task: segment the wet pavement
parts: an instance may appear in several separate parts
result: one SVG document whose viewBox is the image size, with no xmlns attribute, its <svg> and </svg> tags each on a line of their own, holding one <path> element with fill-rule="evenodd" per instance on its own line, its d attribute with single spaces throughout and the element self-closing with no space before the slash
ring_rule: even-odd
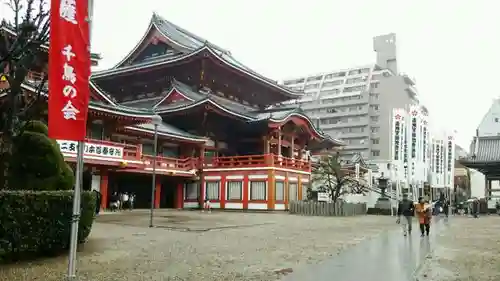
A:
<svg viewBox="0 0 500 281">
<path fill-rule="evenodd" d="M 423 264 L 427 256 L 431 254 L 433 247 L 436 242 L 436 234 L 448 225 L 443 218 L 440 221 L 434 220 L 429 237 L 420 237 L 418 225 L 414 225 L 413 233 L 407 237 L 403 237 L 402 230 L 395 230 L 384 232 L 377 237 L 363 242 L 356 246 L 343 252 L 339 255 L 327 261 L 298 270 L 283 278 L 284 281 L 300 281 L 304 280 L 327 281 L 333 280 L 342 281 L 383 279 L 385 281 L 414 281 L 416 273 Z"/>
</svg>

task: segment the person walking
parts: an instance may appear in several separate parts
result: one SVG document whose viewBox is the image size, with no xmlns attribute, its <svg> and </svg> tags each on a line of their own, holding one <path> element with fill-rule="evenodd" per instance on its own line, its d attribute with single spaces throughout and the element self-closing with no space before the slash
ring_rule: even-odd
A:
<svg viewBox="0 0 500 281">
<path fill-rule="evenodd" d="M 101 205 L 102 196 L 100 192 L 99 191 L 94 189 L 93 192 L 95 193 L 96 199 L 96 207 L 95 214 L 98 215 L 100 213 Z"/>
<path fill-rule="evenodd" d="M 476 197 L 471 204 L 471 212 L 474 218 L 478 218 L 480 206 L 479 200 Z"/>
<path fill-rule="evenodd" d="M 425 235 L 429 236 L 430 230 L 430 225 L 432 214 L 432 207 L 427 205 L 423 197 L 419 197 L 419 201 L 417 205 L 416 203 L 415 209 L 419 221 L 419 225 L 421 233 L 421 236 L 424 237 Z"/>
<path fill-rule="evenodd" d="M 408 199 L 408 195 L 407 194 L 403 194 L 403 199 L 399 202 L 398 207 L 397 213 L 398 217 L 397 222 L 399 224 L 401 224 L 403 231 L 403 236 L 407 236 L 408 233 L 411 234 L 412 228 L 412 219 L 415 213 L 415 205 L 413 201 Z M 401 216 L 403 215 L 404 217 L 402 222 L 401 220 Z"/>
<path fill-rule="evenodd" d="M 444 213 L 446 218 L 448 218 L 449 212 L 449 201 L 445 200 L 442 207 L 443 209 L 443 213 Z"/>
<path fill-rule="evenodd" d="M 129 207 L 129 194 L 126 192 L 124 192 L 122 198 L 122 210 L 124 210 Z"/>
<path fill-rule="evenodd" d="M 129 210 L 132 211 L 134 207 L 135 195 L 136 194 L 132 193 L 129 196 Z"/>
</svg>

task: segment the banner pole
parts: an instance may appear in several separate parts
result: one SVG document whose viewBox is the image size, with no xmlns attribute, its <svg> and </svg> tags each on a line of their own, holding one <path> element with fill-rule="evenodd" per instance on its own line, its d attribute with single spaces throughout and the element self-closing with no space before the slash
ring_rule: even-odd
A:
<svg viewBox="0 0 500 281">
<path fill-rule="evenodd" d="M 81 193 L 83 181 L 84 159 L 84 151 L 85 141 L 78 141 L 77 154 L 76 160 L 77 164 L 76 167 L 76 171 L 73 202 L 73 210 L 71 231 L 70 246 L 69 250 L 68 273 L 68 281 L 76 281 L 76 264 L 78 240 L 78 232 L 80 217 Z M 91 49 L 90 51 L 93 10 L 93 0 L 88 0 L 88 17 L 87 19 L 89 27 L 89 56 L 91 56 Z M 101 204 L 98 201 L 97 204 Z"/>
<path fill-rule="evenodd" d="M 71 233 L 69 253 L 68 270 L 68 280 L 72 281 L 76 280 L 76 256 L 78 241 L 78 231 L 80 216 L 80 204 L 81 190 L 83 171 L 83 164 L 84 144 L 83 140 L 78 142 L 77 154 L 76 177 L 75 181 L 73 203 L 73 209 L 72 220 Z"/>
</svg>

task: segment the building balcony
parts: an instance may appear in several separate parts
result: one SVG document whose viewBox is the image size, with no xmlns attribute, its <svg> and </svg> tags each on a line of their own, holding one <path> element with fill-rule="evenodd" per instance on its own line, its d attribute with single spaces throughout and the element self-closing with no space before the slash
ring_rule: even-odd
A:
<svg viewBox="0 0 500 281">
<path fill-rule="evenodd" d="M 101 140 L 88 139 L 85 141 L 84 158 L 85 164 L 100 166 L 116 167 L 116 172 L 152 173 L 154 163 L 155 173 L 167 175 L 188 176 L 195 176 L 200 168 L 200 162 L 198 157 L 191 157 L 181 158 L 157 156 L 155 163 L 153 155 L 142 154 L 142 145 L 127 144 Z M 285 170 L 308 172 L 312 171 L 310 161 L 269 154 L 264 155 L 252 155 L 238 156 L 216 157 L 205 158 L 203 169 L 235 170 L 236 169 L 262 169 L 277 168 Z M 77 148 L 77 141 L 56 140 L 64 157 L 67 162 L 76 162 Z"/>
<path fill-rule="evenodd" d="M 198 165 L 199 161 L 197 157 L 177 158 L 166 157 L 158 156 L 156 158 L 156 162 L 153 160 L 154 156 L 150 155 L 143 155 L 142 157 L 144 165 L 145 165 L 144 170 L 147 172 L 152 172 L 153 167 L 155 167 L 155 172 L 158 174 L 164 174 L 184 176 L 192 176 L 196 175 Z M 155 166 L 153 164 L 154 161 L 156 164 Z"/>
<path fill-rule="evenodd" d="M 205 159 L 204 168 L 209 170 L 214 169 L 226 170 L 249 169 L 256 169 L 263 168 L 261 169 L 277 168 L 291 170 L 295 170 L 307 172 L 311 172 L 311 165 L 310 161 L 297 159 L 271 154 L 267 154 L 265 155 L 230 156 L 228 157 L 212 157 L 209 159 Z"/>
<path fill-rule="evenodd" d="M 152 173 L 153 167 L 153 155 L 142 155 L 142 145 L 129 144 L 100 140 L 88 139 L 85 141 L 84 160 L 86 164 L 101 166 L 107 166 L 121 168 L 116 171 L 126 172 L 145 173 Z M 198 158 L 186 158 L 182 159 L 157 156 L 155 170 L 156 174 L 164 174 L 186 176 L 191 176 L 196 174 L 196 167 L 198 162 Z M 59 147 L 64 157 L 67 162 L 76 162 L 77 148 L 77 142 L 73 141 L 58 140 Z"/>
<path fill-rule="evenodd" d="M 399 74 L 403 77 L 405 82 L 409 85 L 415 85 L 416 83 L 415 79 L 411 77 L 407 74 L 403 73 Z"/>
</svg>

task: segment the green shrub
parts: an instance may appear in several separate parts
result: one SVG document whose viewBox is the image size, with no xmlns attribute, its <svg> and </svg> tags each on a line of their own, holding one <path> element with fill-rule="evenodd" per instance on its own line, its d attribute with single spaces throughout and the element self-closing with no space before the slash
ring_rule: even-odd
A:
<svg viewBox="0 0 500 281">
<path fill-rule="evenodd" d="M 46 136 L 48 136 L 48 128 L 46 124 L 45 124 L 41 121 L 36 120 L 33 120 L 26 122 L 23 127 L 23 130 L 42 134 Z"/>
<path fill-rule="evenodd" d="M 74 183 L 74 174 L 61 153 L 57 142 L 47 137 L 48 130 L 46 125 L 38 121 L 30 121 L 25 125 L 24 130 L 15 140 L 11 160 L 9 164 L 9 181 L 8 188 L 12 190 L 21 190 L 25 189 L 34 190 L 72 190 Z"/>
<path fill-rule="evenodd" d="M 69 191 L 0 191 L 0 262 L 5 262 L 57 254 L 69 248 L 71 228 L 73 193 Z M 84 242 L 90 234 L 94 217 L 96 200 L 94 192 L 83 192 L 81 202 L 81 213 L 78 237 L 80 243 Z"/>
</svg>

